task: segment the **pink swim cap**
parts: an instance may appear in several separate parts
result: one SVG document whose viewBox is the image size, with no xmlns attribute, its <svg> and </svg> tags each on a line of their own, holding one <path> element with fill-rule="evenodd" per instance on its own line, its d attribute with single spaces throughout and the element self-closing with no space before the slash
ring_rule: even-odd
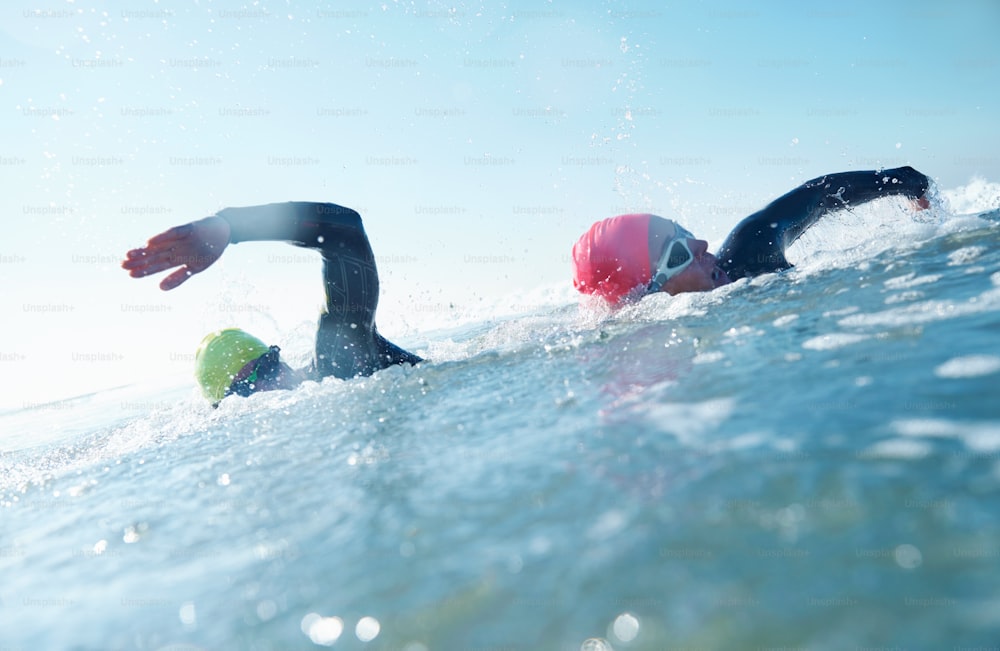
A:
<svg viewBox="0 0 1000 651">
<path fill-rule="evenodd" d="M 649 226 L 652 214 L 627 214 L 605 219 L 594 224 L 579 239 L 573 247 L 574 285 L 579 292 L 586 294 L 598 295 L 615 304 L 637 287 L 647 285 L 651 278 L 649 254 Z"/>
</svg>

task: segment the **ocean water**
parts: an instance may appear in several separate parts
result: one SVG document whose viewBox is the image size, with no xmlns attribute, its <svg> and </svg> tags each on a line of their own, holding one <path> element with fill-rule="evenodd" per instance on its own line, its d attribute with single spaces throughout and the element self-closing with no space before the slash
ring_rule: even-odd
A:
<svg viewBox="0 0 1000 651">
<path fill-rule="evenodd" d="M 699 295 L 652 297 L 615 314 L 556 290 L 549 305 L 515 317 L 494 315 L 405 342 L 432 360 L 413 368 L 394 368 L 363 379 L 306 384 L 296 390 L 228 400 L 214 411 L 198 399 L 190 385 L 135 386 L 0 414 L 0 648 L 106 650 L 473 649 L 970 649 L 996 644 L 1000 632 L 1000 212 L 960 215 L 941 205 L 914 216 L 890 201 L 826 219 L 789 252 L 797 268 Z"/>
</svg>

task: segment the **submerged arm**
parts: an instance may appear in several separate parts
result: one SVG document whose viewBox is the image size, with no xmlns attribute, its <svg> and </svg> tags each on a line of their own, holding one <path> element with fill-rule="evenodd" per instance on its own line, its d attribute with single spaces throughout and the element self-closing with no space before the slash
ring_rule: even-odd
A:
<svg viewBox="0 0 1000 651">
<path fill-rule="evenodd" d="M 762 210 L 746 218 L 735 227 L 718 252 L 719 264 L 733 280 L 792 267 L 785 258 L 785 251 L 799 236 L 824 215 L 839 209 L 859 205 L 882 197 L 899 195 L 921 200 L 931 183 L 926 176 L 911 167 L 902 167 L 891 170 L 847 172 L 827 175 L 807 182 L 774 201 Z"/>
</svg>

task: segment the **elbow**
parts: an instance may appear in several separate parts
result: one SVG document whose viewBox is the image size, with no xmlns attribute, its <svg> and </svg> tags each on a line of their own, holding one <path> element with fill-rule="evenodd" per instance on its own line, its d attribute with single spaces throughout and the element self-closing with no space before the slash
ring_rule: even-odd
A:
<svg viewBox="0 0 1000 651">
<path fill-rule="evenodd" d="M 931 183 L 929 177 L 910 166 L 905 166 L 896 170 L 894 175 L 897 181 L 903 184 L 905 195 L 914 198 L 919 198 L 925 195 L 929 188 Z"/>
</svg>

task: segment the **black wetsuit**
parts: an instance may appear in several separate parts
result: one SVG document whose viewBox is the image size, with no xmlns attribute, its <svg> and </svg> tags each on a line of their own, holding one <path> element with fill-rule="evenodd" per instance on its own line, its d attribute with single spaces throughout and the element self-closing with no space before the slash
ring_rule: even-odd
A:
<svg viewBox="0 0 1000 651">
<path fill-rule="evenodd" d="M 318 378 L 332 376 L 344 379 L 370 374 L 393 365 L 420 362 L 421 358 L 394 345 L 379 334 L 374 322 L 379 292 L 379 282 L 375 259 L 359 214 L 354 210 L 330 203 L 289 202 L 269 205 L 225 209 L 216 214 L 230 224 L 230 243 L 250 241 L 283 241 L 319 251 L 322 255 L 326 305 L 319 321 L 311 375 Z"/>
<path fill-rule="evenodd" d="M 779 198 L 760 211 L 742 220 L 730 233 L 717 254 L 718 264 L 734 280 L 787 269 L 793 266 L 785 259 L 785 249 L 823 215 L 834 210 L 857 205 L 885 196 L 901 195 L 916 199 L 924 195 L 931 183 L 927 177 L 910 166 L 887 170 L 835 173 L 811 180 Z"/>
</svg>

